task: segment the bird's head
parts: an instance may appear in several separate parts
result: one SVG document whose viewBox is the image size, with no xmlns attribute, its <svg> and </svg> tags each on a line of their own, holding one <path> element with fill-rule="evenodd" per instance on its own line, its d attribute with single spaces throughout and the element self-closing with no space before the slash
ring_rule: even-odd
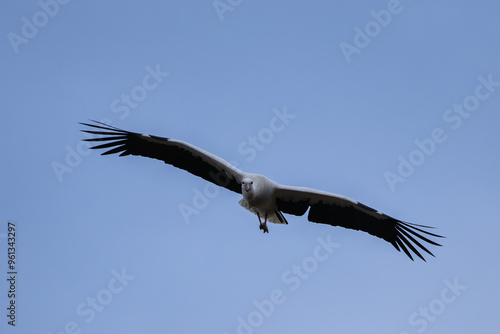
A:
<svg viewBox="0 0 500 334">
<path fill-rule="evenodd" d="M 242 193 L 245 194 L 251 193 L 253 189 L 253 183 L 254 183 L 252 179 L 248 178 L 244 178 L 242 181 L 241 185 L 242 187 Z"/>
</svg>

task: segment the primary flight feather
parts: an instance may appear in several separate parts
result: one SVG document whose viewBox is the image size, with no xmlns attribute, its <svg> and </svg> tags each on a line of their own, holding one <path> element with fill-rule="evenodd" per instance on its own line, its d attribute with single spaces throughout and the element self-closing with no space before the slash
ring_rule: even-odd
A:
<svg viewBox="0 0 500 334">
<path fill-rule="evenodd" d="M 262 175 L 243 172 L 219 157 L 183 141 L 126 131 L 104 123 L 93 121 L 95 124 L 79 123 L 92 128 L 81 131 L 99 136 L 84 140 L 94 142 L 104 142 L 90 148 L 95 149 L 109 149 L 101 155 L 120 153 L 119 156 L 136 155 L 162 160 L 166 163 L 185 170 L 217 185 L 244 195 L 238 203 L 258 216 L 261 231 L 268 232 L 267 221 L 280 224 L 288 224 L 282 213 L 302 216 L 309 210 L 308 221 L 363 231 L 383 239 L 392 244 L 398 251 L 403 250 L 412 261 L 412 253 L 425 261 L 421 253 L 422 250 L 434 256 L 423 244 L 442 246 L 429 238 L 434 237 L 443 237 L 425 230 L 433 227 L 408 223 L 391 217 L 349 198 L 331 193 L 302 187 L 293 187 L 281 185 Z"/>
</svg>

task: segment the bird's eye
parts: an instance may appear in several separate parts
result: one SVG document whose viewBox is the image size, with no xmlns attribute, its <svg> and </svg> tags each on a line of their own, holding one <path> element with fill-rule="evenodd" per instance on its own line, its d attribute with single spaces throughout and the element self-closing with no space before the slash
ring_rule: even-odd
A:
<svg viewBox="0 0 500 334">
<path fill-rule="evenodd" d="M 251 181 L 250 184 L 253 184 L 253 181 Z"/>
</svg>

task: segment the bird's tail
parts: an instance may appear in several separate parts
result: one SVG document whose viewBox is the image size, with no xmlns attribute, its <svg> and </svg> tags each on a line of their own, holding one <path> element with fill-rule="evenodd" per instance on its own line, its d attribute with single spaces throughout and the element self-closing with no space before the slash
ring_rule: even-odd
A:
<svg viewBox="0 0 500 334">
<path fill-rule="evenodd" d="M 285 218 L 282 213 L 278 210 L 275 210 L 273 214 L 268 214 L 267 221 L 272 223 L 279 224 L 288 224 L 287 220 Z M 251 209 L 247 201 L 243 198 L 239 201 L 240 205 L 251 212 L 252 212 L 257 215 L 257 214 L 258 213 Z"/>
<path fill-rule="evenodd" d="M 285 218 L 282 213 L 278 210 L 275 210 L 274 214 L 268 216 L 268 221 L 277 224 L 288 224 L 287 220 Z"/>
</svg>

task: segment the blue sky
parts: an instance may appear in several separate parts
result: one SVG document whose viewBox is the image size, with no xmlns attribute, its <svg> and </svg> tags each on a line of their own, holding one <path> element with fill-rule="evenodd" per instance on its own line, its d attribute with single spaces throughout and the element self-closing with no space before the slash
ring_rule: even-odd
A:
<svg viewBox="0 0 500 334">
<path fill-rule="evenodd" d="M 1 333 L 135 333 L 139 332 L 216 333 L 463 333 L 490 331 L 498 327 L 495 321 L 500 294 L 498 204 L 500 73 L 498 2 L 492 1 L 275 1 L 153 1 L 143 2 L 45 0 L 1 3 L 0 27 L 3 37 L 0 47 L 1 127 L 0 245 L 2 277 L 0 289 Z M 120 128 L 184 140 L 220 156 L 248 172 L 262 173 L 279 183 L 315 188 L 348 196 L 402 220 L 436 227 L 444 247 L 431 248 L 436 257 L 413 262 L 382 240 L 360 232 L 310 223 L 303 217 L 288 216 L 289 226 L 271 225 L 269 235 L 259 232 L 257 218 L 238 205 L 239 195 L 209 186 L 205 181 L 158 161 L 136 157 L 101 156 L 88 150 L 78 123 L 89 119 L 104 120 Z M 7 222 L 16 223 L 16 329 L 7 324 Z"/>
</svg>

